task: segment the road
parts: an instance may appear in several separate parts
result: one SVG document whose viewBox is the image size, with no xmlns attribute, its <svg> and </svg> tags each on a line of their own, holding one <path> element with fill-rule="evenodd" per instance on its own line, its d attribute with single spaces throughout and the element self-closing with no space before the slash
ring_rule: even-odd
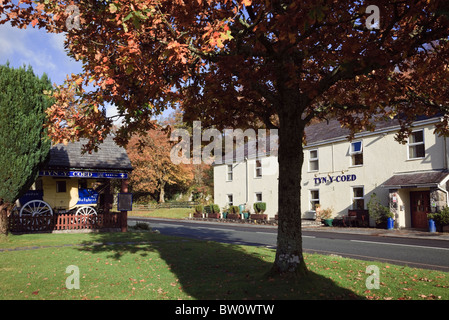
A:
<svg viewBox="0 0 449 320">
<path fill-rule="evenodd" d="M 331 254 L 363 260 L 388 262 L 400 265 L 436 270 L 449 271 L 449 240 L 420 239 L 403 237 L 390 237 L 365 234 L 357 234 L 314 230 L 310 228 L 303 228 L 303 247 L 305 252 L 310 252 L 326 254 Z M 262 246 L 276 249 L 277 227 L 245 224 L 199 222 L 201 221 L 139 218 L 137 220 L 149 222 L 152 228 L 158 230 L 163 234 L 203 240 L 208 240 L 229 243 Z M 128 221 L 135 221 L 137 219 L 129 216 Z"/>
</svg>

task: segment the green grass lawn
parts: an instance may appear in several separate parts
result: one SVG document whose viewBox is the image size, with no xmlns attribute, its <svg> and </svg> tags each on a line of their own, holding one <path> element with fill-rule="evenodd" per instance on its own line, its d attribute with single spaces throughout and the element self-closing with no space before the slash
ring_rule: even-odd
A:
<svg viewBox="0 0 449 320">
<path fill-rule="evenodd" d="M 189 217 L 189 213 L 193 213 L 194 210 L 189 208 L 159 208 L 159 209 L 144 211 L 129 211 L 127 216 L 148 217 L 166 218 L 175 219 L 183 219 Z"/>
<path fill-rule="evenodd" d="M 449 299 L 449 273 L 424 270 L 374 262 L 368 262 L 337 257 L 312 254 L 304 255 L 310 274 L 298 283 L 283 279 L 267 279 L 265 275 L 274 260 L 275 251 L 263 248 L 184 239 L 146 232 L 128 232 L 124 233 L 57 234 L 11 235 L 0 239 L 0 249 L 9 249 L 0 253 L 0 300 L 15 299 L 33 299 L 104 300 L 113 299 L 184 300 L 307 299 L 414 299 Z M 366 280 L 371 275 L 366 273 L 366 267 L 373 264 L 379 268 L 380 289 L 367 289 Z M 67 289 L 66 280 L 74 275 L 66 272 L 67 266 L 75 265 L 79 271 L 79 289 Z M 28 246 L 27 250 L 17 249 Z"/>
</svg>

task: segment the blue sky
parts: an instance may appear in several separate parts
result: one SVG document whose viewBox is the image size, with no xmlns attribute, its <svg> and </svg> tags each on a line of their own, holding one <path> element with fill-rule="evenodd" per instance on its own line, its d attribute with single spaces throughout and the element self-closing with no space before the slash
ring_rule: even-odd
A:
<svg viewBox="0 0 449 320">
<path fill-rule="evenodd" d="M 45 72 L 49 77 L 52 83 L 59 85 L 63 83 L 67 76 L 73 73 L 76 74 L 82 72 L 82 63 L 69 57 L 64 49 L 64 34 L 51 34 L 42 29 L 33 28 L 30 26 L 25 29 L 14 28 L 8 25 L 0 25 L 0 65 L 4 65 L 8 60 L 11 67 L 17 68 L 26 65 L 31 65 L 35 74 L 40 77 Z M 108 105 L 106 109 L 108 117 L 116 114 L 116 109 L 112 106 Z M 173 111 L 170 109 L 164 112 L 164 116 L 169 114 Z"/>
<path fill-rule="evenodd" d="M 63 83 L 67 76 L 73 73 L 77 74 L 82 71 L 82 63 L 69 57 L 64 49 L 64 34 L 53 34 L 47 33 L 44 29 L 40 29 L 29 27 L 25 29 L 21 29 L 12 27 L 8 24 L 0 25 L 0 64 L 4 65 L 8 60 L 11 67 L 18 67 L 31 65 L 35 74 L 41 77 L 44 72 L 48 75 L 52 83 L 59 85 Z M 107 115 L 111 116 L 115 114 L 115 108 L 107 105 Z"/>
</svg>

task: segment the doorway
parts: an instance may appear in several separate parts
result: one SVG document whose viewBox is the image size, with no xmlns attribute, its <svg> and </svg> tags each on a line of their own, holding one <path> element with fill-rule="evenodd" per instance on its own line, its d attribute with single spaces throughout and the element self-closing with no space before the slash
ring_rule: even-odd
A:
<svg viewBox="0 0 449 320">
<path fill-rule="evenodd" d="M 411 214 L 411 222 L 413 228 L 427 228 L 428 222 L 427 215 L 430 211 L 430 191 L 414 191 L 410 192 Z"/>
</svg>

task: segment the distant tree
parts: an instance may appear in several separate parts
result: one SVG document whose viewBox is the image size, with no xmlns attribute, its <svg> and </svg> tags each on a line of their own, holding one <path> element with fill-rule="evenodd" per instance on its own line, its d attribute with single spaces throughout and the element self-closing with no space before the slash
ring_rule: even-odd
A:
<svg viewBox="0 0 449 320">
<path fill-rule="evenodd" d="M 0 233 L 8 234 L 8 218 L 16 200 L 29 189 L 37 177 L 39 165 L 45 161 L 50 149 L 51 144 L 44 128 L 46 117 L 45 110 L 52 105 L 52 100 L 45 95 L 45 90 L 50 91 L 53 86 L 45 73 L 40 78 L 35 75 L 31 67 L 14 69 L 7 64 L 0 66 L 0 186 Z"/>
<path fill-rule="evenodd" d="M 187 165 L 177 165 L 172 162 L 170 158 L 170 151 L 172 147 L 172 143 L 167 134 L 162 128 L 150 130 L 141 135 L 135 135 L 131 138 L 127 148 L 128 154 L 134 169 L 130 179 L 130 185 L 132 188 L 133 192 L 154 193 L 158 195 L 158 202 L 165 202 L 165 195 L 166 187 L 170 185 L 188 186 L 193 178 L 191 166 Z"/>
</svg>

